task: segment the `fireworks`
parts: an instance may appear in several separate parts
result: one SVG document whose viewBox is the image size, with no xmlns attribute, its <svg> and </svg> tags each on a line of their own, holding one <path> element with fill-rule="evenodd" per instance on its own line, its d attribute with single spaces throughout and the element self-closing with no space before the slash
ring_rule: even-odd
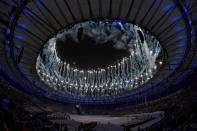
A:
<svg viewBox="0 0 197 131">
<path fill-rule="evenodd" d="M 158 40 L 154 36 L 137 26 L 130 23 L 126 23 L 121 21 L 113 20 L 107 20 L 105 21 L 88 21 L 76 24 L 70 28 L 65 29 L 47 42 L 38 57 L 36 66 L 37 72 L 42 81 L 49 86 L 57 90 L 61 90 L 74 95 L 85 96 L 105 96 L 116 95 L 125 91 L 131 90 L 139 87 L 144 84 L 152 78 L 160 65 L 162 65 L 162 58 L 158 58 L 162 50 Z M 56 39 L 65 39 L 69 36 L 71 38 L 76 42 L 79 42 L 77 35 L 79 27 L 84 29 L 83 34 L 95 39 L 97 44 L 104 44 L 109 41 L 114 42 L 113 47 L 117 49 L 129 51 L 130 55 L 128 57 L 124 57 L 119 61 L 105 68 L 99 68 L 87 70 L 83 70 L 73 66 L 66 61 L 62 61 L 59 57 L 56 48 Z"/>
</svg>

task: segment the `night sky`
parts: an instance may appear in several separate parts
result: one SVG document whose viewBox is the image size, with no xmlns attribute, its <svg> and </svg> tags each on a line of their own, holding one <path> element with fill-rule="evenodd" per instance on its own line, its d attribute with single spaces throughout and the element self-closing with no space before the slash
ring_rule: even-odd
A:
<svg viewBox="0 0 197 131">
<path fill-rule="evenodd" d="M 57 39 L 57 44 L 56 48 L 58 52 L 58 56 L 60 57 L 62 61 L 65 61 L 71 65 L 72 65 L 75 67 L 86 70 L 86 69 L 90 69 L 105 68 L 110 65 L 114 65 L 117 61 L 119 61 L 124 57 L 129 56 L 129 52 L 125 50 L 119 50 L 113 47 L 113 43 L 111 42 L 106 43 L 102 44 L 96 43 L 93 38 L 87 37 L 89 36 L 84 36 L 84 40 L 83 38 L 79 43 L 77 43 L 71 39 L 73 38 L 68 39 L 65 41 L 59 39 L 58 41 Z"/>
</svg>

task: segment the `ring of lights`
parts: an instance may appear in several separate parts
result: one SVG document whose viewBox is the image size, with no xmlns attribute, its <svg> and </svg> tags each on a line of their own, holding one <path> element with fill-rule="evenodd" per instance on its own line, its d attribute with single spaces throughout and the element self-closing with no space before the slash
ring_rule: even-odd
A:
<svg viewBox="0 0 197 131">
<path fill-rule="evenodd" d="M 66 28 L 63 32 L 52 38 L 45 44 L 43 49 L 37 59 L 36 67 L 39 77 L 49 86 L 57 90 L 59 89 L 65 91 L 74 95 L 88 96 L 104 96 L 117 95 L 125 91 L 129 91 L 142 85 L 152 78 L 157 69 L 157 63 L 162 64 L 162 61 L 157 59 L 159 55 L 162 50 L 158 40 L 153 36 L 145 32 L 140 28 L 131 24 L 127 23 L 122 24 L 121 20 L 117 21 L 112 21 L 107 20 L 103 21 L 90 21 L 77 24 L 72 27 L 68 29 Z M 90 37 L 95 39 L 96 43 L 101 44 L 111 41 L 114 43 L 114 48 L 127 50 L 131 53 L 128 57 L 124 57 L 121 61 L 117 61 L 114 65 L 108 65 L 108 67 L 89 70 L 81 70 L 76 67 L 72 67 L 68 62 L 62 61 L 59 57 L 57 52 L 56 43 L 57 39 L 73 38 L 74 41 L 79 42 L 77 36 L 78 30 L 81 28 L 85 29 L 84 34 Z M 142 32 L 144 38 L 140 38 L 139 32 Z"/>
<path fill-rule="evenodd" d="M 131 23 L 135 23 L 144 29 L 148 30 L 154 34 L 159 40 L 161 45 L 165 48 L 168 53 L 168 59 L 165 60 L 163 66 L 151 80 L 140 88 L 130 91 L 131 92 L 121 94 L 117 96 L 86 97 L 82 97 L 51 89 L 42 82 L 36 74 L 36 70 L 32 68 L 32 64 L 35 69 L 35 62 L 43 43 L 45 43 L 48 39 L 53 37 L 61 29 L 65 26 L 56 19 L 51 19 L 48 21 L 49 16 L 54 18 L 53 13 L 49 12 L 43 18 L 43 14 L 51 5 L 46 2 L 42 2 L 41 0 L 29 1 L 28 0 L 20 3 L 12 3 L 9 9 L 12 13 L 9 17 L 9 23 L 6 27 L 5 31 L 4 52 L 5 61 L 2 65 L 1 69 L 14 83 L 19 85 L 20 88 L 30 94 L 36 95 L 38 97 L 43 97 L 58 101 L 71 102 L 71 103 L 76 102 L 87 104 L 98 104 L 102 103 L 107 104 L 115 102 L 125 102 L 136 103 L 141 97 L 139 99 L 139 94 L 144 97 L 145 96 L 151 99 L 155 99 L 157 95 L 151 95 L 159 92 L 165 94 L 176 81 L 180 80 L 183 74 L 188 73 L 185 69 L 192 64 L 196 47 L 196 39 L 194 34 L 196 34 L 196 26 L 193 20 L 190 4 L 181 1 L 171 0 L 170 4 L 165 1 L 151 1 L 150 4 L 137 1 L 127 1 L 120 4 L 120 8 L 123 9 L 121 6 L 125 6 L 125 10 L 115 16 L 112 12 L 116 12 L 118 10 L 112 7 L 113 2 L 110 0 L 109 15 L 106 15 L 104 11 L 100 13 L 100 17 L 115 18 L 120 18 L 125 19 Z M 74 19 L 67 23 L 71 24 L 76 21 L 82 21 L 76 14 L 72 12 L 70 3 L 65 3 L 70 14 L 68 18 Z M 84 13 L 82 19 L 99 18 L 99 17 L 92 13 L 92 8 L 89 1 L 82 4 L 88 5 L 90 14 L 89 16 Z M 19 62 L 16 58 L 18 53 L 18 49 L 24 49 L 24 52 Z M 143 8 L 144 12 L 140 10 L 145 4 L 147 8 Z M 30 27 L 25 26 L 24 22 L 28 24 Z M 137 15 L 141 12 L 142 17 Z M 132 8 L 133 5 L 139 8 Z M 24 40 L 24 36 L 29 38 Z M 60 2 L 58 6 L 61 6 Z M 102 6 L 98 4 L 100 8 Z M 86 11 L 86 8 L 82 9 Z M 157 15 L 159 11 L 160 15 Z M 56 23 L 51 25 L 50 23 Z"/>
</svg>

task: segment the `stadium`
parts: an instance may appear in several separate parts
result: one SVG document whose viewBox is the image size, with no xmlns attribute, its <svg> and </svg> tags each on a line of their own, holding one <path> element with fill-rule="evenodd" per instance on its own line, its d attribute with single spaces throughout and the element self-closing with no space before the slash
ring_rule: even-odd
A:
<svg viewBox="0 0 197 131">
<path fill-rule="evenodd" d="M 197 0 L 0 0 L 0 105 L 0 130 L 13 131 L 49 131 L 103 131 L 107 130 L 120 131 L 141 131 L 145 130 L 152 131 L 165 130 L 169 131 L 180 130 L 192 131 L 197 129 L 197 39 L 196 39 L 197 4 Z"/>
</svg>

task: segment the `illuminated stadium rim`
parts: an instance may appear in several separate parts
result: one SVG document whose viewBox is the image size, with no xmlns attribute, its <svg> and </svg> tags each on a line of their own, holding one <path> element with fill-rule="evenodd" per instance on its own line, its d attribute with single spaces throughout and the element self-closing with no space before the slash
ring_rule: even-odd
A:
<svg viewBox="0 0 197 131">
<path fill-rule="evenodd" d="M 8 35 L 7 33 L 6 44 L 7 42 L 6 46 L 7 44 L 9 48 L 10 45 L 10 49 L 11 53 L 10 51 L 14 63 L 16 67 L 17 68 L 18 68 L 18 69 L 23 77 L 28 81 L 28 77 L 27 79 L 24 75 L 22 75 L 23 73 L 18 67 L 17 63 L 16 62 L 14 58 L 13 49 L 12 50 L 13 45 L 12 44 L 13 34 L 12 34 L 14 29 L 16 25 L 17 17 L 14 17 L 14 20 L 12 16 L 11 15 L 10 23 L 8 29 L 10 29 L 10 33 Z M 191 20 L 188 19 L 188 15 L 186 11 L 183 9 L 187 7 L 185 7 L 179 3 L 180 2 L 175 1 L 176 5 L 181 9 L 181 12 L 185 15 L 183 15 L 185 20 L 185 24 L 186 22 L 188 32 L 191 32 L 191 27 L 190 29 L 191 24 Z M 191 44 L 191 35 L 192 34 L 188 33 L 188 44 Z M 187 52 L 184 53 L 186 53 L 185 56 L 187 56 Z M 181 62 L 182 64 L 184 60 L 183 58 L 183 61 Z M 81 102 L 83 103 L 83 99 Z M 183 65 L 181 64 L 178 66 Z M 189 50 L 188 47 L 187 50 Z M 185 57 L 184 57 L 185 59 L 187 58 Z M 143 90 L 139 91 L 142 92 L 142 91 Z M 20 8 L 19 11 L 20 13 Z M 127 94 L 130 95 L 132 94 Z M 106 100 L 105 98 L 104 100 Z M 95 100 L 94 102 L 96 102 Z M 92 104 L 94 104 L 93 102 Z M 24 5 L 25 7 L 25 4 Z M 8 55 L 9 57 L 9 54 Z"/>
</svg>

